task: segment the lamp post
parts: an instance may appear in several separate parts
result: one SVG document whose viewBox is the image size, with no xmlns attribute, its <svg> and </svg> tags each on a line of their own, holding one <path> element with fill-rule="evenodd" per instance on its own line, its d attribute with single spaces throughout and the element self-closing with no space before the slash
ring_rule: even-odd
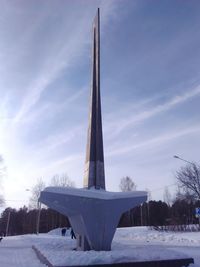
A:
<svg viewBox="0 0 200 267">
<path fill-rule="evenodd" d="M 38 236 L 39 232 L 40 221 L 41 207 L 41 201 L 40 203 L 38 199 L 37 204 L 37 208 L 38 212 L 37 216 L 36 229 L 36 233 Z"/>
<path fill-rule="evenodd" d="M 181 160 L 187 163 L 194 165 L 195 164 L 182 158 L 176 155 L 172 156 L 177 159 Z"/>
<path fill-rule="evenodd" d="M 9 227 L 10 221 L 10 216 L 11 212 L 9 209 L 8 214 L 8 215 L 6 227 L 6 234 L 4 235 L 8 236 Z"/>
</svg>

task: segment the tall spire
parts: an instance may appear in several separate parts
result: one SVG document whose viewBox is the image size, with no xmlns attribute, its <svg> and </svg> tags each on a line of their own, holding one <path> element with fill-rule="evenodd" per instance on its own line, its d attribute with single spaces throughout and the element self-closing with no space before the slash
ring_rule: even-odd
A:
<svg viewBox="0 0 200 267">
<path fill-rule="evenodd" d="M 105 189 L 105 182 L 104 163 L 103 142 L 102 127 L 101 108 L 100 85 L 100 13 L 98 7 L 97 13 L 94 20 L 93 27 L 93 47 L 92 82 L 91 87 L 90 106 L 89 121 L 87 142 L 86 159 L 85 165 L 84 180 L 84 187 L 89 188 L 101 189 Z"/>
</svg>

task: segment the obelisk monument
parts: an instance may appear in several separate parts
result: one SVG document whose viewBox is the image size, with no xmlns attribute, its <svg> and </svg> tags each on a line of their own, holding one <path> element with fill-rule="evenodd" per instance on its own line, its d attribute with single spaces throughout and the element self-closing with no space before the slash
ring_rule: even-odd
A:
<svg viewBox="0 0 200 267">
<path fill-rule="evenodd" d="M 102 125 L 101 106 L 100 83 L 100 19 L 99 8 L 94 20 L 93 27 L 93 44 L 92 67 L 92 79 L 91 84 L 90 107 L 89 119 L 88 134 L 87 146 L 86 155 L 85 170 L 84 177 L 84 187 L 86 188 L 105 189 L 105 182 L 104 161 L 103 142 Z"/>
<path fill-rule="evenodd" d="M 84 188 L 52 187 L 47 187 L 41 192 L 40 201 L 49 207 L 67 216 L 74 231 L 77 237 L 77 250 L 94 250 L 98 251 L 103 250 L 107 251 L 111 249 L 112 240 L 122 214 L 132 208 L 147 200 L 147 192 L 142 191 L 128 192 L 109 192 L 105 190 L 104 158 L 103 147 L 102 122 L 101 113 L 100 84 L 100 35 L 99 26 L 100 28 L 99 8 L 93 24 L 93 52 L 91 93 L 88 134 L 85 169 L 84 176 Z"/>
</svg>

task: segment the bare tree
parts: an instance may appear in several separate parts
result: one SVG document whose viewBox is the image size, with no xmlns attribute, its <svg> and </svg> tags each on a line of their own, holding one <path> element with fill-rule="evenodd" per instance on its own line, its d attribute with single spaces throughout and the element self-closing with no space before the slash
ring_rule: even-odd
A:
<svg viewBox="0 0 200 267">
<path fill-rule="evenodd" d="M 120 181 L 119 187 L 122 192 L 135 191 L 136 189 L 136 185 L 133 181 L 131 177 L 127 176 L 123 177 L 122 177 Z M 129 225 L 133 225 L 134 218 L 133 217 L 133 213 L 132 215 L 131 210 L 130 210 L 123 214 L 126 216 L 127 216 L 128 221 Z"/>
<path fill-rule="evenodd" d="M 164 190 L 163 197 L 164 202 L 169 206 L 172 204 L 172 197 L 170 192 L 167 186 L 166 186 Z"/>
<path fill-rule="evenodd" d="M 3 194 L 0 194 L 0 207 L 4 206 L 5 204 L 5 200 Z"/>
<path fill-rule="evenodd" d="M 136 185 L 133 181 L 129 176 L 127 176 L 122 178 L 121 178 L 119 186 L 121 191 L 124 192 L 131 191 L 135 191 L 136 189 Z"/>
<path fill-rule="evenodd" d="M 151 201 L 152 199 L 151 191 L 147 188 L 145 188 L 145 190 L 147 193 L 147 202 Z"/>
<path fill-rule="evenodd" d="M 32 187 L 31 192 L 32 194 L 29 201 L 29 208 L 31 209 L 38 208 L 38 200 L 40 196 L 41 191 L 45 188 L 45 184 L 43 180 L 41 179 L 43 178 L 39 178 L 37 181 L 37 183 Z"/>
<path fill-rule="evenodd" d="M 37 181 L 37 183 L 32 187 L 31 192 L 32 194 L 29 201 L 29 208 L 31 209 L 38 208 L 38 200 L 40 196 L 41 191 L 46 187 L 44 182 L 41 177 Z M 71 187 L 75 187 L 75 183 L 69 179 L 68 175 L 65 173 L 61 175 L 59 175 L 57 174 L 52 177 L 50 182 L 49 186 L 54 186 Z"/>
<path fill-rule="evenodd" d="M 179 194 L 185 195 L 185 197 L 189 197 L 193 199 L 193 200 L 198 199 L 199 201 L 200 197 L 200 165 L 193 163 L 194 164 L 189 164 L 185 166 L 180 168 L 180 170 L 176 172 L 176 177 L 178 184 L 179 190 Z"/>
<path fill-rule="evenodd" d="M 50 186 L 54 186 L 69 187 L 75 187 L 75 183 L 72 181 L 70 179 L 66 173 L 64 173 L 60 175 L 57 174 L 52 177 L 50 182 Z"/>
</svg>

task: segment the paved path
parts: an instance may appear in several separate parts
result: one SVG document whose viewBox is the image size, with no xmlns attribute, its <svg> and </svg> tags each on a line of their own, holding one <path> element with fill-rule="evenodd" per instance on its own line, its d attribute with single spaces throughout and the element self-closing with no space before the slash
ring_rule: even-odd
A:
<svg viewBox="0 0 200 267">
<path fill-rule="evenodd" d="M 29 241 L 22 237 L 7 237 L 9 238 L 4 238 L 0 244 L 0 266 L 3 267 L 44 267 L 45 265 L 41 264 L 37 257 L 35 253 L 31 247 L 31 243 Z"/>
</svg>

